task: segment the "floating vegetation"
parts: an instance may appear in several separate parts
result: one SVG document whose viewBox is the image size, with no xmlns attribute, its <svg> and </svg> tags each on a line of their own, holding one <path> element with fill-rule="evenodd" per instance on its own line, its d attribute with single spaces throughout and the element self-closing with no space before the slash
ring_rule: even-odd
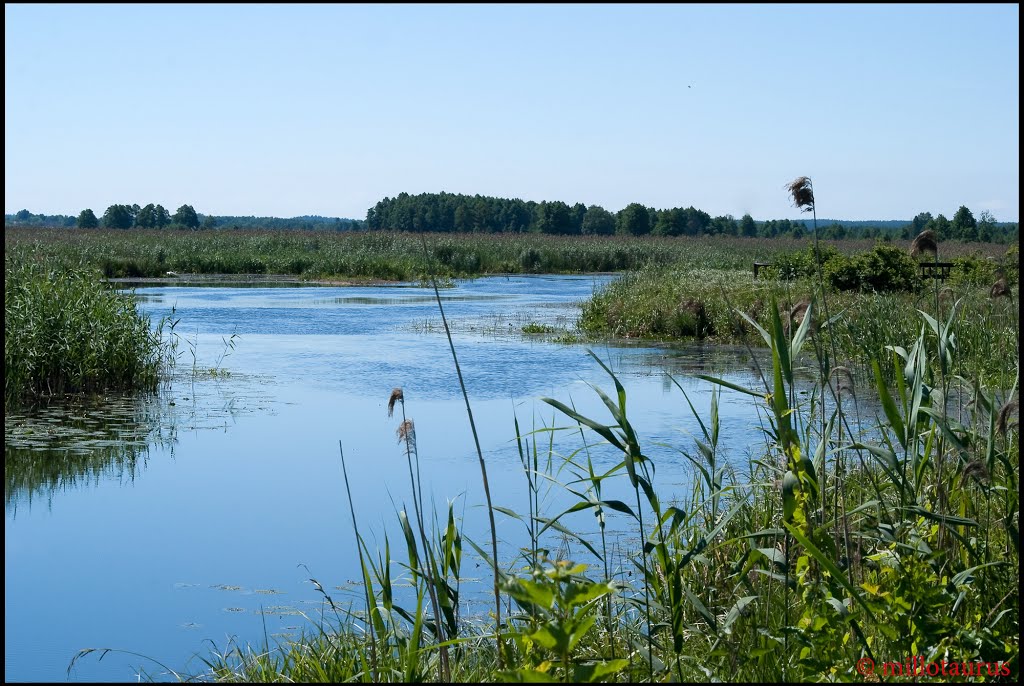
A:
<svg viewBox="0 0 1024 686">
<path fill-rule="evenodd" d="M 255 614 L 267 616 L 271 615 L 278 616 L 305 616 L 302 612 L 290 606 L 270 606 L 254 611 Z"/>
</svg>

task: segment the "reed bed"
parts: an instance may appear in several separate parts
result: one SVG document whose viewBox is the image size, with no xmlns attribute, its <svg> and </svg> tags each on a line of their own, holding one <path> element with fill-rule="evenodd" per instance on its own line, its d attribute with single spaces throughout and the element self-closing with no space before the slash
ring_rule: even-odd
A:
<svg viewBox="0 0 1024 686">
<path fill-rule="evenodd" d="M 591 337 L 610 336 L 658 340 L 706 340 L 710 342 L 764 345 L 757 331 L 742 314 L 761 322 L 769 320 L 773 307 L 778 307 L 786 327 L 799 323 L 795 309 L 808 302 L 815 292 L 813 280 L 756 279 L 734 271 L 679 267 L 668 269 L 651 268 L 628 274 L 616 280 L 583 304 L 578 328 Z M 968 359 L 983 383 L 1005 388 L 1012 382 L 1019 341 L 1018 286 L 1000 282 L 1000 297 L 992 297 L 992 286 L 981 281 L 974 272 L 958 272 L 948 285 L 941 286 L 938 318 L 945 319 L 954 314 L 958 326 L 960 360 Z M 922 285 L 920 291 L 879 293 L 858 291 L 832 292 L 829 297 L 832 314 L 842 314 L 830 324 L 839 362 L 862 365 L 880 356 L 893 341 L 913 340 L 922 323 L 918 310 L 934 311 L 935 293 Z M 954 313 L 952 303 L 961 302 Z"/>
<path fill-rule="evenodd" d="M 5 258 L 5 408 L 65 394 L 136 390 L 155 391 L 161 379 L 161 372 L 167 362 L 168 347 L 161 341 L 161 327 L 152 327 L 148 318 L 139 315 L 131 298 L 117 293 L 102 283 L 100 274 L 93 268 L 68 266 L 53 258 L 35 257 L 12 250 Z"/>
<path fill-rule="evenodd" d="M 469 277 L 487 274 L 616 272 L 658 265 L 689 264 L 710 268 L 749 271 L 754 261 L 771 261 L 777 256 L 800 249 L 806 242 L 792 239 L 753 239 L 713 236 L 691 238 L 550 236 L 539 234 L 419 234 L 385 231 L 327 233 L 323 232 L 226 230 L 193 232 L 149 230 L 7 229 L 5 233 L 5 250 L 27 250 L 52 256 L 65 264 L 95 266 L 107 277 L 163 277 L 169 272 L 196 274 L 289 274 L 311 279 L 360 278 L 405 281 L 423 280 L 432 275 L 440 277 Z M 837 249 L 843 252 L 862 250 L 872 245 L 868 240 L 836 242 Z M 987 244 L 965 244 L 957 249 L 993 255 L 1000 247 Z M 421 245 L 426 240 L 432 259 L 425 257 Z"/>
</svg>

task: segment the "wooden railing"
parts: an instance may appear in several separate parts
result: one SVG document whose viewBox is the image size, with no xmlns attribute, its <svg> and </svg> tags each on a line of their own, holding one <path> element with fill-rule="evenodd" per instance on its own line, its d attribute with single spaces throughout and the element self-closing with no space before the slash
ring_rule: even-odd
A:
<svg viewBox="0 0 1024 686">
<path fill-rule="evenodd" d="M 944 281 L 949 278 L 953 264 L 948 262 L 921 262 L 919 265 L 921 279 L 928 278 L 938 279 Z"/>
</svg>

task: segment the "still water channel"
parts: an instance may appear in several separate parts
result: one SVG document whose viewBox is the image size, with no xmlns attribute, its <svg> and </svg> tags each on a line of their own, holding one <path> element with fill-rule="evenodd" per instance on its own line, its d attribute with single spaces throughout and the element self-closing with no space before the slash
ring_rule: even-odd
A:
<svg viewBox="0 0 1024 686">
<path fill-rule="evenodd" d="M 5 677 L 9 681 L 135 681 L 140 670 L 163 679 L 167 672 L 144 655 L 185 673 L 202 672 L 201 657 L 235 639 L 243 643 L 296 637 L 321 612 L 323 602 L 309 578 L 316 578 L 336 601 L 359 603 L 358 569 L 339 459 L 339 440 L 343 443 L 360 527 L 373 548 L 388 531 L 394 551 L 399 540 L 395 512 L 409 501 L 408 471 L 386 404 L 393 387 L 404 387 L 407 414 L 415 423 L 425 491 L 441 518 L 454 498 L 466 535 L 483 545 L 489 541 L 477 458 L 454 366 L 431 290 L 412 287 L 160 287 L 135 288 L 140 310 L 157 319 L 173 312 L 179 357 L 174 378 L 157 397 L 53 408 L 5 419 Z M 525 511 L 526 483 L 515 442 L 514 418 L 523 429 L 569 425 L 538 398 L 552 396 L 603 422 L 612 422 L 590 383 L 614 393 L 613 382 L 580 345 L 521 335 L 523 324 L 572 325 L 584 300 L 610 276 L 484 277 L 441 290 L 488 466 L 495 505 Z M 688 494 L 692 470 L 675 448 L 692 449 L 697 425 L 670 374 L 680 382 L 705 420 L 709 413 L 712 386 L 689 375 L 709 372 L 744 385 L 755 385 L 754 365 L 742 349 L 644 347 L 604 344 L 593 349 L 620 376 L 628 395 L 628 412 L 657 468 L 656 486 L 664 502 Z M 750 397 L 726 391 L 721 398 L 722 452 L 743 477 L 750 454 L 762 446 L 757 408 Z M 522 523 L 498 514 L 499 556 L 509 566 L 524 540 Z M 486 598 L 490 588 L 486 571 L 466 545 L 466 596 Z M 555 452 L 566 456 L 583 445 L 577 430 L 556 434 Z M 552 532 L 545 544 L 569 557 L 581 554 L 579 546 Z M 593 516 L 584 511 L 565 520 L 575 531 L 596 532 Z M 115 648 L 136 653 L 91 654 L 66 671 L 71 658 L 82 648 Z M 606 498 L 630 498 L 625 477 L 604 487 Z M 542 502 L 551 516 L 568 501 L 557 487 Z M 591 451 L 597 465 L 608 469 L 619 460 L 603 446 Z"/>
</svg>

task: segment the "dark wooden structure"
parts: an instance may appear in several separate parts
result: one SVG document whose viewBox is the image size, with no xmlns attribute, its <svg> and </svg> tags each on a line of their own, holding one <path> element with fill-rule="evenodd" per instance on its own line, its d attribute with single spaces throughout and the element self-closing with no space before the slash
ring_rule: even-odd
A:
<svg viewBox="0 0 1024 686">
<path fill-rule="evenodd" d="M 920 262 L 919 266 L 921 278 L 930 278 L 937 279 L 944 281 L 949 278 L 953 264 L 949 262 Z"/>
<path fill-rule="evenodd" d="M 759 262 L 755 261 L 753 264 L 753 274 L 754 278 L 757 278 L 761 269 L 766 268 L 772 266 L 772 264 L 767 262 Z"/>
</svg>

